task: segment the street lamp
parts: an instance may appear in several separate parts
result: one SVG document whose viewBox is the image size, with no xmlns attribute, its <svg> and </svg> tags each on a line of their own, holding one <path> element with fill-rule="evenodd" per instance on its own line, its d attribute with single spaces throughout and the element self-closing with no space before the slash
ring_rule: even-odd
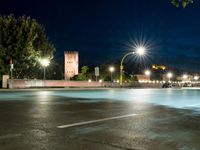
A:
<svg viewBox="0 0 200 150">
<path fill-rule="evenodd" d="M 140 46 L 136 48 L 136 51 L 130 52 L 124 55 L 121 61 L 120 66 L 120 85 L 122 85 L 123 79 L 123 62 L 126 57 L 130 55 L 136 54 L 140 56 L 144 55 L 145 53 L 145 49 L 146 51 L 145 47 L 141 46 Z"/>
<path fill-rule="evenodd" d="M 181 77 L 185 80 L 188 78 L 188 75 L 185 74 Z"/>
<path fill-rule="evenodd" d="M 136 48 L 136 53 L 141 56 L 145 54 L 145 48 L 142 46 Z"/>
<path fill-rule="evenodd" d="M 168 72 L 167 74 L 167 78 L 169 79 L 170 82 L 170 80 L 173 76 L 174 75 L 170 72 Z"/>
<path fill-rule="evenodd" d="M 43 80 L 47 79 L 46 78 L 46 67 L 49 66 L 50 62 L 49 59 L 45 58 L 44 58 L 40 60 L 40 62 L 44 69 Z"/>
<path fill-rule="evenodd" d="M 197 80 L 200 78 L 198 76 L 194 76 L 194 80 L 198 81 Z"/>
<path fill-rule="evenodd" d="M 149 70 L 145 70 L 145 72 L 144 72 L 146 76 L 150 76 L 151 75 L 151 71 Z"/>
<path fill-rule="evenodd" d="M 111 66 L 109 69 L 109 70 L 111 74 L 111 82 L 112 80 L 112 73 L 114 72 L 115 68 Z"/>
</svg>

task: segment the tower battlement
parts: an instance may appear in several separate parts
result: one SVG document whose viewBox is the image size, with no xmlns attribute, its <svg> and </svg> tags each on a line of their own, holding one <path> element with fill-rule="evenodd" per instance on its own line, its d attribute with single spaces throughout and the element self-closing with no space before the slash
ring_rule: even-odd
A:
<svg viewBox="0 0 200 150">
<path fill-rule="evenodd" d="M 66 54 L 74 54 L 78 53 L 78 51 L 65 51 Z"/>
</svg>

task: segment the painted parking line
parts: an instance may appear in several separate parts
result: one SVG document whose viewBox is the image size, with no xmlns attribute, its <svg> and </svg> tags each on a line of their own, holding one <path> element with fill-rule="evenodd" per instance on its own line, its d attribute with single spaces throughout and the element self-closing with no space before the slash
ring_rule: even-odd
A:
<svg viewBox="0 0 200 150">
<path fill-rule="evenodd" d="M 64 125 L 58 126 L 56 127 L 61 129 L 64 128 L 66 128 L 78 126 L 89 124 L 100 122 L 111 120 L 119 119 L 124 118 L 126 118 L 138 115 L 139 114 L 126 114 L 128 115 L 117 116 L 113 117 L 105 118 L 94 120 L 81 122 Z"/>
<path fill-rule="evenodd" d="M 14 138 L 22 136 L 22 134 L 8 134 L 6 135 L 0 135 L 0 140 L 5 139 Z"/>
</svg>

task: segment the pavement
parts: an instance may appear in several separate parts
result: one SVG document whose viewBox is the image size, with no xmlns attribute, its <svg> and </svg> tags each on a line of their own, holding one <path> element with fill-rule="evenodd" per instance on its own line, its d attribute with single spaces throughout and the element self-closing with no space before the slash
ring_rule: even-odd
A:
<svg viewBox="0 0 200 150">
<path fill-rule="evenodd" d="M 112 100 L 97 101 L 93 99 L 85 99 L 56 96 L 46 97 L 46 95 L 39 95 L 37 91 L 29 91 L 30 93 L 21 99 L 20 98 L 21 91 L 15 92 L 0 91 L 0 150 L 177 150 L 196 150 L 200 149 L 200 114 L 191 110 L 183 109 L 179 109 L 145 103 L 139 103 L 128 101 L 110 101 Z M 7 96 L 8 95 L 6 99 L 1 98 L 1 94 L 6 92 Z"/>
</svg>

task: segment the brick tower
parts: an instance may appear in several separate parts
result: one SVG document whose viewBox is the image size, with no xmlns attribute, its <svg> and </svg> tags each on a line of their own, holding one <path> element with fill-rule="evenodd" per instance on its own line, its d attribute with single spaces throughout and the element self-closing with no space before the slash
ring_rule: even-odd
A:
<svg viewBox="0 0 200 150">
<path fill-rule="evenodd" d="M 70 78 L 75 77 L 73 76 L 78 75 L 78 65 L 79 67 L 78 52 L 76 51 L 67 51 L 64 53 L 65 59 L 65 63 L 64 72 L 65 80 L 70 80 Z"/>
</svg>

